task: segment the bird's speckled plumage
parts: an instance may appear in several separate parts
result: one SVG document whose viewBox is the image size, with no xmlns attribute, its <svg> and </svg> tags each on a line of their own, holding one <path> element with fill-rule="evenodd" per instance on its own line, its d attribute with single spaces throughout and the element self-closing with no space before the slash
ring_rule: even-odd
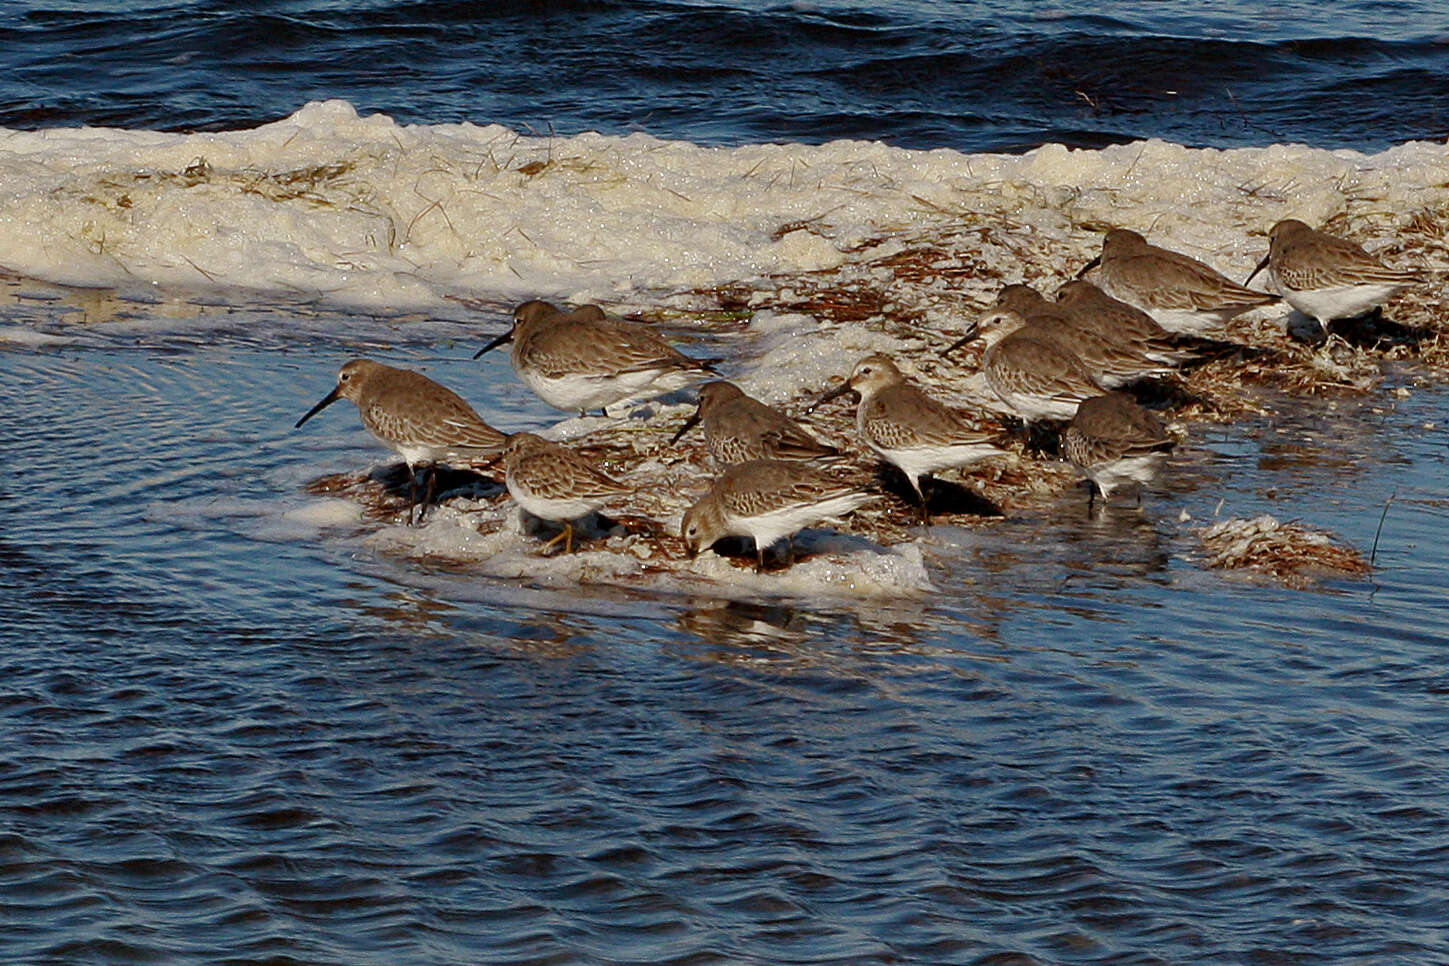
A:
<svg viewBox="0 0 1449 966">
<path fill-rule="evenodd" d="M 1151 357 L 1142 347 L 1102 324 L 1099 316 L 1073 311 L 1066 306 L 1047 300 L 1035 290 L 1025 285 L 1011 285 L 1003 288 L 978 325 L 983 328 L 1005 323 L 1057 344 L 1077 358 L 1095 382 L 1105 387 L 1114 388 L 1142 378 L 1167 374 L 1172 367 Z"/>
<path fill-rule="evenodd" d="M 747 395 L 730 382 L 714 381 L 700 387 L 697 411 L 675 436 L 676 440 L 696 422 L 700 422 L 712 459 L 718 468 L 757 459 L 810 460 L 828 459 L 839 455 L 835 448 L 819 441 L 791 418 Z"/>
<path fill-rule="evenodd" d="M 565 312 L 545 301 L 533 300 L 516 307 L 511 331 L 488 345 L 483 352 L 504 341 L 512 340 L 511 359 L 519 378 L 549 404 L 560 409 L 580 412 L 665 394 L 696 381 L 714 371 L 711 363 L 684 355 L 645 326 L 607 315 L 598 306 L 588 305 Z"/>
<path fill-rule="evenodd" d="M 888 355 L 873 354 L 858 361 L 847 380 L 821 400 L 852 390 L 860 395 L 856 413 L 857 432 L 865 443 L 887 461 L 900 469 L 916 492 L 923 521 L 928 517 L 927 504 L 920 478 L 946 468 L 968 466 L 1003 454 L 1000 428 L 946 406 L 908 382 Z"/>
<path fill-rule="evenodd" d="M 1062 454 L 1089 479 L 1106 499 L 1116 489 L 1127 483 L 1145 484 L 1155 478 L 1174 444 L 1160 419 L 1125 393 L 1116 392 L 1093 397 L 1082 402 L 1076 414 L 1062 434 Z"/>
<path fill-rule="evenodd" d="M 337 398 L 354 400 L 364 427 L 379 441 L 399 452 L 410 465 L 437 462 L 467 466 L 490 461 L 500 453 L 506 437 L 488 424 L 457 394 L 426 376 L 411 370 L 396 368 L 366 359 L 355 359 L 346 363 L 339 372 L 336 388 L 297 423 L 298 427 Z"/>
<path fill-rule="evenodd" d="M 1296 219 L 1284 219 L 1271 228 L 1268 257 L 1253 271 L 1255 276 L 1266 264 L 1271 281 L 1293 308 L 1325 325 L 1330 321 L 1361 316 L 1380 306 L 1390 298 L 1424 278 L 1419 271 L 1389 268 L 1355 242 L 1317 230 Z"/>
<path fill-rule="evenodd" d="M 837 478 L 810 463 L 799 461 L 755 460 L 730 467 L 716 479 L 708 492 L 684 514 L 680 532 L 691 554 L 703 551 L 725 536 L 750 536 L 756 544 L 758 569 L 763 569 L 764 552 L 775 543 L 822 519 L 845 514 L 876 498 L 855 483 Z"/>
<path fill-rule="evenodd" d="M 1197 353 L 1183 344 L 1183 340 L 1164 329 L 1147 313 L 1102 291 L 1099 287 L 1084 279 L 1072 279 L 1057 288 L 1055 302 L 1080 324 L 1088 324 L 1117 341 L 1133 346 L 1143 357 L 1170 366 L 1175 366 L 1194 358 Z"/>
<path fill-rule="evenodd" d="M 542 519 L 563 523 L 567 551 L 572 549 L 572 522 L 602 508 L 612 500 L 633 493 L 632 488 L 602 473 L 582 454 L 531 433 L 518 433 L 509 437 L 503 451 L 506 486 L 510 495 L 526 511 Z"/>
<path fill-rule="evenodd" d="M 1109 295 L 1143 310 L 1169 332 L 1203 335 L 1241 313 L 1276 301 L 1278 297 L 1240 285 L 1203 263 L 1186 255 L 1149 244 L 1141 234 L 1127 229 L 1116 228 L 1107 232 L 1103 240 L 1096 284 Z"/>
</svg>

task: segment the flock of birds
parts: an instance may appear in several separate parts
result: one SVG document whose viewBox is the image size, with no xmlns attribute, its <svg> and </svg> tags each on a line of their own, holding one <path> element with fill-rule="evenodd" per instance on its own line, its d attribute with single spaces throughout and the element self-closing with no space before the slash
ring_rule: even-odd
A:
<svg viewBox="0 0 1449 966">
<path fill-rule="evenodd" d="M 1100 254 L 1050 299 L 1026 285 L 1007 285 L 983 315 L 943 355 L 975 339 L 982 341 L 981 371 L 1003 408 L 1026 423 L 1061 423 L 1060 453 L 1089 480 L 1093 498 L 1152 481 L 1174 445 L 1161 420 L 1121 387 L 1167 373 L 1200 355 L 1227 319 L 1280 299 L 1320 325 L 1369 313 L 1424 276 L 1416 271 L 1390 268 L 1353 242 L 1287 219 L 1271 228 L 1269 252 L 1246 282 L 1266 268 L 1278 295 L 1239 285 L 1198 260 L 1154 245 L 1130 229 L 1108 230 Z M 341 367 L 335 388 L 297 422 L 297 428 L 341 397 L 355 402 L 367 431 L 400 454 L 409 467 L 419 523 L 435 497 L 436 464 L 490 467 L 502 460 L 506 490 L 528 514 L 563 525 L 544 550 L 560 542 L 573 551 L 573 523 L 627 497 L 634 489 L 610 477 L 578 451 L 527 432 L 505 435 L 487 424 L 460 396 L 420 373 L 357 358 Z M 786 415 L 744 394 L 734 384 L 716 379 L 699 387 L 697 409 L 670 443 L 700 424 L 716 474 L 711 488 L 683 514 L 681 534 L 691 557 L 729 536 L 753 538 L 759 571 L 770 548 L 784 541 L 788 565 L 792 534 L 818 521 L 843 515 L 880 496 L 858 476 L 834 472 L 842 454 Z M 580 413 L 664 395 L 718 374 L 712 361 L 688 358 L 645 326 L 610 316 L 592 304 L 565 311 L 540 300 L 517 307 L 511 328 L 480 349 L 475 358 L 509 341 L 516 375 L 545 401 L 560 410 Z M 807 411 L 849 391 L 858 395 L 855 423 L 861 441 L 904 474 L 916 496 L 921 522 L 930 519 L 924 483 L 932 474 L 1005 455 L 1002 424 L 947 406 L 907 380 L 889 357 L 875 353 L 859 361 L 845 381 L 816 400 Z"/>
</svg>

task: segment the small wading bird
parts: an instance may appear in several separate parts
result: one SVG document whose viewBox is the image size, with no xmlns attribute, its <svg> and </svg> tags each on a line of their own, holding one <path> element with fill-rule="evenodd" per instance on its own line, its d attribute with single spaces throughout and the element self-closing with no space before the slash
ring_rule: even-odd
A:
<svg viewBox="0 0 1449 966">
<path fill-rule="evenodd" d="M 1077 311 L 1065 304 L 1049 301 L 1029 286 L 1018 284 L 1005 286 L 977 324 L 983 329 L 999 325 L 1021 329 L 1053 341 L 1074 355 L 1095 381 L 1108 388 L 1114 388 L 1149 377 L 1167 375 L 1173 367 L 1153 357 L 1146 346 L 1126 337 L 1122 330 L 1108 326 L 1109 320 L 1100 314 Z"/>
<path fill-rule="evenodd" d="M 714 373 L 713 360 L 696 360 L 684 355 L 644 326 L 606 315 L 598 306 L 588 305 L 566 312 L 547 302 L 536 300 L 523 303 L 514 310 L 512 328 L 493 339 L 475 354 L 474 359 L 511 340 L 511 361 L 518 377 L 552 407 L 582 414 L 623 403 L 641 401 L 672 392 Z"/>
<path fill-rule="evenodd" d="M 1140 487 L 1154 480 L 1175 444 L 1158 417 L 1142 407 L 1127 393 L 1114 392 L 1085 399 L 1062 434 L 1062 453 L 1089 481 L 1089 512 L 1099 491 L 1106 503 L 1114 490 L 1131 484 Z"/>
<path fill-rule="evenodd" d="M 970 465 L 1003 454 L 1000 430 L 968 418 L 965 414 L 947 407 L 908 382 L 890 358 L 876 353 L 859 361 L 845 382 L 821 396 L 810 409 L 853 390 L 860 397 L 856 413 L 857 431 L 865 443 L 904 474 L 917 496 L 921 523 L 929 523 L 929 510 L 921 479 L 943 469 Z"/>
<path fill-rule="evenodd" d="M 1055 293 L 1056 302 L 1075 317 L 1089 320 L 1102 329 L 1114 333 L 1114 337 L 1137 347 L 1147 358 L 1174 367 L 1200 359 L 1205 349 L 1219 349 L 1226 344 L 1167 332 L 1149 315 L 1136 307 L 1108 295 L 1095 285 L 1083 279 L 1072 279 L 1062 284 Z"/>
<path fill-rule="evenodd" d="M 795 533 L 812 523 L 851 512 L 878 496 L 849 481 L 838 479 L 803 461 L 755 460 L 732 466 L 716 479 L 708 492 L 682 516 L 681 535 L 691 558 L 727 536 L 749 536 L 755 541 L 757 574 L 765 569 L 765 552 L 779 541 L 786 540 L 786 567 L 793 561 L 793 545 L 788 542 Z"/>
<path fill-rule="evenodd" d="M 297 429 L 322 410 L 341 398 L 355 402 L 363 425 L 376 439 L 399 453 L 407 464 L 411 478 L 411 496 L 419 525 L 435 495 L 437 463 L 477 467 L 492 462 L 501 451 L 506 437 L 488 424 L 457 394 L 420 373 L 364 359 L 354 359 L 342 365 L 335 388 L 294 424 Z M 419 498 L 418 468 L 422 467 L 427 482 Z"/>
<path fill-rule="evenodd" d="M 794 420 L 746 394 L 728 381 L 713 381 L 700 386 L 697 408 L 671 439 L 670 446 L 674 445 L 695 425 L 701 424 L 709 451 L 717 469 L 755 459 L 824 460 L 839 456 L 838 450 L 817 440 Z"/>
<path fill-rule="evenodd" d="M 1240 313 L 1275 302 L 1279 297 L 1237 284 L 1205 264 L 1186 255 L 1149 244 L 1140 233 L 1116 227 L 1107 232 L 1102 243 L 1102 252 L 1079 271 L 1078 278 L 1097 268 L 1096 284 L 1108 295 L 1145 311 L 1168 332 L 1204 336 Z"/>
<path fill-rule="evenodd" d="M 1328 324 L 1334 320 L 1356 318 L 1378 309 L 1390 298 L 1425 278 L 1422 272 L 1389 268 L 1355 242 L 1313 229 L 1301 221 L 1286 219 L 1276 223 L 1270 231 L 1269 251 L 1248 278 L 1248 283 L 1266 267 L 1271 281 L 1291 307 L 1318 323 L 1321 333 L 1326 335 Z"/>
<path fill-rule="evenodd" d="M 979 338 L 985 346 L 979 362 L 987 384 L 1009 412 L 1028 424 L 1050 421 L 1064 421 L 1073 417 L 1080 402 L 1103 391 L 1081 360 L 1064 345 L 1038 329 L 1032 328 L 1016 313 L 989 312 L 969 327 L 962 337 L 940 352 L 944 356 Z"/>
<path fill-rule="evenodd" d="M 632 493 L 633 489 L 601 473 L 583 454 L 530 433 L 518 433 L 509 436 L 503 450 L 506 488 L 514 500 L 527 512 L 538 518 L 562 524 L 563 530 L 543 546 L 545 552 L 563 540 L 565 554 L 573 551 L 573 522 L 599 511 L 612 500 Z"/>
</svg>

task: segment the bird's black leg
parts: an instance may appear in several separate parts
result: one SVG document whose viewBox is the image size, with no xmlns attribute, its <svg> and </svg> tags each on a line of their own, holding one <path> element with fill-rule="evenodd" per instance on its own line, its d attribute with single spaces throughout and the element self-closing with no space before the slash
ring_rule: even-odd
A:
<svg viewBox="0 0 1449 966">
<path fill-rule="evenodd" d="M 437 481 L 437 472 L 435 464 L 429 463 L 424 465 L 423 471 L 426 481 L 421 502 L 416 501 L 416 478 L 414 482 L 414 498 L 417 505 L 417 514 L 416 525 L 421 526 L 428 509 L 434 501 Z"/>
</svg>

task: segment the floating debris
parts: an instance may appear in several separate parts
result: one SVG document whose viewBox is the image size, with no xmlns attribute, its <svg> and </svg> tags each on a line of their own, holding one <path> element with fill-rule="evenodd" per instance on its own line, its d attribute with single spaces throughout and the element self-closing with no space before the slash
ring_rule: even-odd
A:
<svg viewBox="0 0 1449 966">
<path fill-rule="evenodd" d="M 1202 541 L 1209 555 L 1208 566 L 1215 569 L 1249 570 L 1271 576 L 1295 586 L 1303 586 L 1319 578 L 1367 575 L 1372 569 L 1357 550 L 1335 542 L 1330 535 L 1295 522 L 1284 522 L 1266 514 L 1250 519 L 1236 518 L 1220 522 L 1200 532 Z"/>
</svg>

